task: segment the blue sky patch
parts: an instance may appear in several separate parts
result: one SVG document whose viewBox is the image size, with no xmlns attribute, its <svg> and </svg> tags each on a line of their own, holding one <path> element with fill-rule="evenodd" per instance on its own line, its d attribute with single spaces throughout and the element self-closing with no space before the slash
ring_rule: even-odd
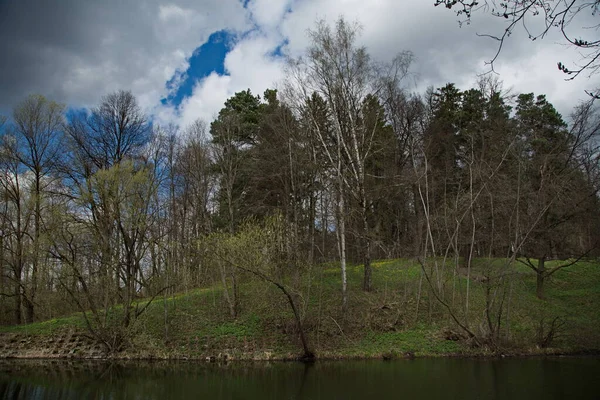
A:
<svg viewBox="0 0 600 400">
<path fill-rule="evenodd" d="M 284 55 L 283 51 L 284 47 L 288 45 L 289 44 L 289 40 L 288 39 L 284 39 L 271 53 L 270 51 L 269 56 L 276 58 L 279 57 L 284 57 Z"/>
<path fill-rule="evenodd" d="M 208 76 L 213 72 L 222 75 L 225 73 L 224 62 L 226 55 L 231 49 L 235 41 L 235 35 L 225 30 L 221 30 L 211 34 L 207 42 L 195 50 L 189 61 L 189 66 L 184 76 L 184 79 L 179 86 L 176 92 L 167 98 L 162 99 L 161 103 L 165 105 L 170 104 L 178 106 L 184 98 L 190 96 L 196 82 Z M 171 81 L 167 82 L 167 87 L 175 82 Z"/>
</svg>

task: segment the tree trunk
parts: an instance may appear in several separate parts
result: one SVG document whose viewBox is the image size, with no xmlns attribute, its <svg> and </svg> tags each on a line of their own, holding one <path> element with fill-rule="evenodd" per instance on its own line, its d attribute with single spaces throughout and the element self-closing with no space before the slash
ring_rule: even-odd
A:
<svg viewBox="0 0 600 400">
<path fill-rule="evenodd" d="M 38 169 L 36 166 L 35 177 L 35 204 L 34 227 L 34 233 L 33 254 L 31 278 L 29 293 L 29 297 L 25 303 L 26 307 L 26 319 L 27 323 L 33 323 L 35 316 L 35 298 L 37 293 L 39 261 L 39 243 L 41 235 L 40 227 L 41 223 L 41 208 L 40 204 L 41 188 L 41 177 Z"/>
<path fill-rule="evenodd" d="M 309 248 L 308 261 L 309 265 L 313 265 L 315 261 L 315 240 L 316 232 L 315 228 L 316 210 L 316 204 L 315 193 L 311 190 L 309 201 L 309 236 L 310 244 Z"/>
<path fill-rule="evenodd" d="M 342 307 L 344 314 L 347 309 L 347 288 L 346 253 L 346 245 L 345 216 L 344 218 L 345 208 L 344 195 L 341 182 L 340 185 L 340 198 L 338 204 L 338 221 L 339 229 L 338 235 L 340 255 L 340 259 L 342 279 Z"/>
<path fill-rule="evenodd" d="M 28 325 L 34 322 L 34 312 L 35 314 L 34 308 L 35 308 L 33 303 L 29 298 L 25 297 L 24 297 L 23 301 L 25 309 L 25 321 Z"/>
<path fill-rule="evenodd" d="M 545 257 L 541 257 L 538 261 L 538 266 L 536 270 L 536 295 L 538 298 L 543 300 L 545 298 L 544 289 L 544 282 L 546 275 L 545 261 Z"/>
<path fill-rule="evenodd" d="M 228 187 L 227 194 L 228 211 L 229 221 L 229 233 L 233 235 L 235 231 L 234 226 L 234 210 L 232 196 L 232 189 Z"/>
<path fill-rule="evenodd" d="M 362 213 L 363 224 L 364 246 L 364 269 L 363 290 L 368 292 L 372 290 L 372 276 L 371 258 L 371 254 L 370 246 L 371 248 L 369 227 L 367 215 L 367 209 L 366 202 L 363 198 Z"/>
<path fill-rule="evenodd" d="M 414 255 L 418 256 L 422 254 L 423 225 L 422 208 L 419 196 L 417 185 L 413 184 L 412 188 L 415 218 L 415 235 L 413 239 L 413 247 Z"/>
<path fill-rule="evenodd" d="M 235 300 L 232 301 L 229 292 L 226 276 L 225 265 L 220 268 L 221 281 L 223 286 L 223 293 L 229 309 L 230 315 L 232 319 L 236 319 L 237 316 L 235 304 Z M 234 298 L 235 296 L 235 286 L 234 288 Z"/>
<path fill-rule="evenodd" d="M 306 339 L 302 323 L 301 318 L 292 295 L 288 292 L 284 286 L 276 283 L 276 284 L 283 292 L 286 296 L 291 307 L 292 308 L 299 333 L 304 353 L 301 359 L 307 361 L 314 359 L 314 354 L 309 350 L 307 339 Z"/>
<path fill-rule="evenodd" d="M 0 293 L 6 293 L 5 290 L 6 283 L 5 282 L 5 276 L 4 253 L 4 244 L 2 235 L 0 232 Z M 0 300 L 0 325 L 5 323 L 4 317 L 5 313 L 5 302 Z M 5 228 L 0 227 L 1 233 Z"/>
<path fill-rule="evenodd" d="M 272 279 L 260 272 L 252 269 L 248 269 L 240 266 L 235 265 L 234 267 L 253 274 L 274 285 L 282 291 L 287 298 L 292 309 L 303 349 L 303 354 L 300 360 L 307 361 L 314 360 L 314 353 L 310 351 L 307 340 L 305 335 L 301 317 L 295 302 L 294 297 L 287 289 L 285 285 Z"/>
<path fill-rule="evenodd" d="M 14 322 L 17 326 L 18 325 L 22 323 L 21 314 L 21 310 L 22 300 L 20 286 L 18 283 L 15 286 L 14 297 L 15 301 L 14 316 Z"/>
<path fill-rule="evenodd" d="M 237 318 L 240 309 L 239 286 L 237 278 L 236 270 L 232 270 L 230 271 L 232 283 L 232 293 L 233 297 L 232 301 L 233 309 L 233 314 L 232 314 L 234 319 Z"/>
</svg>

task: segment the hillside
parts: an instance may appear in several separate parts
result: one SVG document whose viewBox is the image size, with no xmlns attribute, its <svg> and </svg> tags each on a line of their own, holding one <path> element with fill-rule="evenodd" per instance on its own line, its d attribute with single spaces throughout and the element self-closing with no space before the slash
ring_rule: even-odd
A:
<svg viewBox="0 0 600 400">
<path fill-rule="evenodd" d="M 564 353 L 597 351 L 600 347 L 600 265 L 595 262 L 581 262 L 557 272 L 546 284 L 546 300 L 535 298 L 535 275 L 519 263 L 511 267 L 511 279 L 501 287 L 491 285 L 485 277 L 490 268 L 502 264 L 503 260 L 478 260 L 470 273 L 468 320 L 464 313 L 467 277 L 448 268 L 444 285 L 446 309 L 434 296 L 416 260 L 382 260 L 373 264 L 373 292 L 361 291 L 362 266 L 349 266 L 349 300 L 347 313 L 342 313 L 339 268 L 333 264 L 319 265 L 304 270 L 294 292 L 301 313 L 310 348 L 318 358 L 390 357 L 458 355 Z M 231 318 L 220 286 L 203 287 L 154 300 L 129 331 L 128 347 L 113 357 L 220 359 L 284 359 L 298 357 L 301 348 L 291 309 L 280 291 L 274 285 L 246 276 L 240 287 L 240 312 L 236 319 Z M 103 357 L 102 346 L 85 337 L 86 329 L 80 313 L 67 317 L 32 324 L 1 328 L 1 357 Z M 489 323 L 486 313 L 486 293 L 490 293 L 495 302 L 490 309 L 491 320 L 500 322 L 498 340 L 489 340 Z M 477 336 L 476 340 L 469 337 L 450 317 L 449 310 Z M 500 309 L 500 289 L 505 295 Z"/>
</svg>

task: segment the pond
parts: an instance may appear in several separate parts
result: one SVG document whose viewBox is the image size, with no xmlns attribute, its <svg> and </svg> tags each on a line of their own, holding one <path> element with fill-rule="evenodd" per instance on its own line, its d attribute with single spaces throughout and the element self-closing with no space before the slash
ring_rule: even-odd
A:
<svg viewBox="0 0 600 400">
<path fill-rule="evenodd" d="M 505 399 L 515 400 L 526 399 L 600 399 L 600 358 L 584 357 L 557 357 L 553 358 L 461 359 L 456 358 L 383 361 L 378 360 L 321 362 L 310 364 L 283 362 L 232 363 L 221 365 L 198 362 L 143 362 L 109 363 L 105 362 L 40 360 L 36 361 L 12 360 L 0 360 L 0 399 L 280 399 Z"/>
</svg>

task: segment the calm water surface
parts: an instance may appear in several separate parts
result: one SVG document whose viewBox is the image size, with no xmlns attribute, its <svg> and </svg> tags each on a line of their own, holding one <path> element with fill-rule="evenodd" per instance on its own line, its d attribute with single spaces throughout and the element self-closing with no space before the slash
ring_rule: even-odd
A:
<svg viewBox="0 0 600 400">
<path fill-rule="evenodd" d="M 512 400 L 553 399 L 600 399 L 600 358 L 556 358 L 482 360 L 466 359 L 418 359 L 414 360 L 317 362 L 311 365 L 296 363 L 233 363 L 221 365 L 187 362 L 127 363 L 36 361 L 0 361 L 0 398 L 5 399 L 259 399 L 458 399 L 508 399 Z"/>
</svg>

